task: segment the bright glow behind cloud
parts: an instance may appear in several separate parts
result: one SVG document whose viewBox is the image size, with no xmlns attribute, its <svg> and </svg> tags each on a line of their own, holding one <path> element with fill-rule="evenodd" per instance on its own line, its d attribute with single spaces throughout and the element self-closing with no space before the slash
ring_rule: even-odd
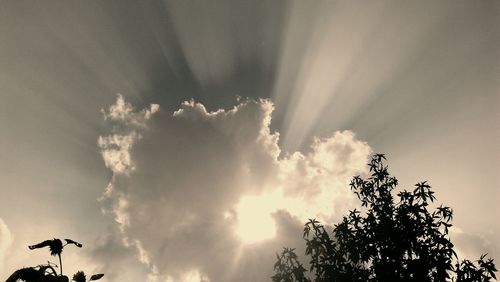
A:
<svg viewBox="0 0 500 282">
<path fill-rule="evenodd" d="M 275 194 L 264 194 L 266 195 L 252 196 L 243 196 L 238 204 L 236 208 L 237 220 L 236 232 L 240 239 L 245 243 L 255 243 L 264 240 L 274 238 L 276 235 L 276 228 L 275 223 L 271 215 L 273 211 L 275 211 L 277 206 L 282 198 Z"/>
<path fill-rule="evenodd" d="M 269 130 L 273 105 L 269 100 L 244 100 L 232 109 L 208 112 L 202 104 L 191 101 L 183 103 L 180 109 L 171 114 L 159 111 L 154 105 L 155 110 L 136 111 L 119 96 L 116 104 L 105 112 L 107 118 L 117 124 L 110 135 L 98 138 L 105 164 L 115 173 L 101 201 L 118 222 L 125 244 L 137 248 L 140 261 L 149 265 L 155 279 L 172 279 L 177 282 L 195 272 L 212 281 L 258 281 L 267 279 L 271 274 L 274 255 L 285 244 L 301 245 L 300 232 L 296 232 L 307 218 L 315 217 L 332 224 L 354 203 L 348 184 L 351 177 L 364 172 L 367 159 L 371 151 L 367 144 L 357 140 L 351 131 L 337 132 L 326 138 L 316 138 L 309 153 L 296 153 L 280 157 L 279 134 Z M 250 265 L 257 267 L 262 271 L 247 271 Z M 113 140 L 128 140 L 131 142 L 114 142 Z"/>
</svg>

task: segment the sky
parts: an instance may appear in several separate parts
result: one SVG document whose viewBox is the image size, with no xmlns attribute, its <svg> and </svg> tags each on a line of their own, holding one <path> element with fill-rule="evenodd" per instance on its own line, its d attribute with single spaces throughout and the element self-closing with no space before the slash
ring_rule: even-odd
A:
<svg viewBox="0 0 500 282">
<path fill-rule="evenodd" d="M 304 263 L 302 230 L 305 220 L 314 217 L 331 226 L 349 210 L 359 205 L 347 186 L 353 175 L 366 174 L 366 163 L 372 153 L 386 153 L 390 170 L 407 190 L 426 179 L 433 187 L 439 201 L 454 209 L 452 239 L 463 257 L 474 258 L 484 252 L 500 260 L 499 224 L 500 176 L 500 4 L 496 1 L 222 1 L 6 1 L 0 1 L 0 280 L 4 280 L 17 268 L 56 260 L 43 250 L 30 251 L 26 246 L 50 238 L 71 238 L 84 244 L 82 249 L 68 247 L 63 253 L 64 271 L 68 276 L 80 269 L 88 273 L 105 272 L 105 281 L 269 281 L 276 254 L 285 246 L 296 248 Z"/>
</svg>

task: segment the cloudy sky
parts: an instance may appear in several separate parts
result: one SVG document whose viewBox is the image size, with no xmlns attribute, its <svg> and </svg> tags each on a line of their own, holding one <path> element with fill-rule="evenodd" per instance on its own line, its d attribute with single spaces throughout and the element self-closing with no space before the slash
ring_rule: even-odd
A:
<svg viewBox="0 0 500 282">
<path fill-rule="evenodd" d="M 500 5 L 498 1 L 376 1 L 366 2 L 306 1 L 0 1 L 0 281 L 16 269 L 53 259 L 44 251 L 29 251 L 25 246 L 49 238 L 72 238 L 85 244 L 82 250 L 68 248 L 63 254 L 66 275 L 79 270 L 105 273 L 108 281 L 268 281 L 276 254 L 284 245 L 303 251 L 302 228 L 305 219 L 315 217 L 330 225 L 336 222 L 347 210 L 358 205 L 347 185 L 352 176 L 365 173 L 367 159 L 373 152 L 386 153 L 391 171 L 408 190 L 418 181 L 427 180 L 434 186 L 439 201 L 453 207 L 455 214 L 453 237 L 462 256 L 476 256 L 483 251 L 500 260 L 499 224 L 500 178 Z"/>
</svg>

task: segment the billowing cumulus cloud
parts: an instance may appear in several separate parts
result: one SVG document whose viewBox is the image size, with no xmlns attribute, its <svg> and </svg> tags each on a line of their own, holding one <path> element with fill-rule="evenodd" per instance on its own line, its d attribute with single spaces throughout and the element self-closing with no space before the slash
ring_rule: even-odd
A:
<svg viewBox="0 0 500 282">
<path fill-rule="evenodd" d="M 0 218 L 0 273 L 3 272 L 4 264 L 7 252 L 12 243 L 13 239 L 13 237 L 9 229 L 4 221 Z"/>
<path fill-rule="evenodd" d="M 116 103 L 104 112 L 105 118 L 115 125 L 109 135 L 100 137 L 98 142 L 106 166 L 113 172 L 113 176 L 101 199 L 106 211 L 113 216 L 120 229 L 120 242 L 134 250 L 138 260 L 150 268 L 150 280 L 167 281 L 265 281 L 271 276 L 275 254 L 284 246 L 299 247 L 303 245 L 301 234 L 302 225 L 307 218 L 316 217 L 327 223 L 335 223 L 355 202 L 347 184 L 353 175 L 364 173 L 371 149 L 365 142 L 359 141 L 351 131 L 336 132 L 327 138 L 315 138 L 307 153 L 282 154 L 278 143 L 279 134 L 270 130 L 273 103 L 268 100 L 243 100 L 232 109 L 209 112 L 202 104 L 192 101 L 184 102 L 178 110 L 172 113 L 164 112 L 156 104 L 145 110 L 136 110 L 119 95 Z"/>
</svg>

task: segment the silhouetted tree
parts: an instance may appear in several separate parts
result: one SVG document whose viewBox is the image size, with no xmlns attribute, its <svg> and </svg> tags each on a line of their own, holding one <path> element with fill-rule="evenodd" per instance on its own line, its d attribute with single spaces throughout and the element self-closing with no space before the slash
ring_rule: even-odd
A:
<svg viewBox="0 0 500 282">
<path fill-rule="evenodd" d="M 442 205 L 431 211 L 429 206 L 435 199 L 434 193 L 426 182 L 417 183 L 413 191 L 398 192 L 396 200 L 392 193 L 398 183 L 397 179 L 389 174 L 383 154 L 374 154 L 369 165 L 371 175 L 366 179 L 357 176 L 352 179 L 350 186 L 361 202 L 362 211 L 352 210 L 339 224 L 335 225 L 331 234 L 327 232 L 324 226 L 314 219 L 310 219 L 305 225 L 303 236 L 306 242 L 306 256 L 310 257 L 310 273 L 299 262 L 293 249 L 286 248 L 278 257 L 274 267 L 275 275 L 271 277 L 274 282 L 342 281 L 445 281 L 468 282 L 496 280 L 495 273 L 496 269 L 492 258 L 486 259 L 484 254 L 475 263 L 468 259 L 459 262 L 448 235 L 453 215 L 451 208 Z"/>
</svg>

